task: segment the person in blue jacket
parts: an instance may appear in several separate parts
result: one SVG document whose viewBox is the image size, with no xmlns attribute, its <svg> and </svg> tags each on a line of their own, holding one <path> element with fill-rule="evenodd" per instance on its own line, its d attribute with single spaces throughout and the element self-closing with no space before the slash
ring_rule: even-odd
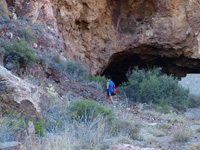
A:
<svg viewBox="0 0 200 150">
<path fill-rule="evenodd" d="M 103 91 L 106 92 L 107 92 L 107 95 L 106 98 L 109 105 L 109 99 L 114 106 L 113 97 L 112 99 L 113 87 L 114 84 L 111 80 L 111 79 L 110 75 L 108 75 L 106 76 L 107 82 L 107 83 L 105 87 L 107 88 Z"/>
</svg>

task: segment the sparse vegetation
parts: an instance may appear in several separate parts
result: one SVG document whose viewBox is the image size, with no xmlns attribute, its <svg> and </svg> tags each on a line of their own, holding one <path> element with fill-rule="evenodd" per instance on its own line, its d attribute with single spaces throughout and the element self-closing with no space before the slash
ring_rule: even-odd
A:
<svg viewBox="0 0 200 150">
<path fill-rule="evenodd" d="M 67 61 L 65 65 L 65 71 L 74 78 L 76 79 L 80 79 L 78 78 L 82 77 L 84 78 L 87 73 L 86 70 L 83 65 L 75 61 L 71 60 L 69 61 Z"/>
<path fill-rule="evenodd" d="M 45 60 L 50 66 L 60 71 L 69 75 L 73 78 L 91 86 L 95 87 L 98 90 L 102 91 L 104 89 L 106 82 L 107 82 L 105 77 L 103 76 L 99 76 L 89 75 L 83 65 L 78 62 L 70 60 L 67 60 L 61 59 L 59 55 L 54 55 L 56 56 L 50 56 L 50 58 Z"/>
<path fill-rule="evenodd" d="M 128 137 L 132 139 L 136 139 L 138 138 L 138 134 L 140 130 L 142 125 L 138 122 L 132 118 L 132 120 L 128 115 L 124 115 L 126 116 L 123 116 L 119 118 L 115 119 L 115 121 L 113 123 L 113 134 L 117 133 L 121 133 L 122 136 L 124 136 Z"/>
<path fill-rule="evenodd" d="M 0 17 L 3 17 L 5 19 L 9 19 L 9 15 L 10 13 L 6 3 L 5 3 L 2 1 L 0 1 Z"/>
<path fill-rule="evenodd" d="M 15 139 L 17 135 L 20 130 L 25 129 L 26 125 L 25 120 L 21 118 L 14 113 L 13 112 L 8 114 L 7 114 L 3 116 L 4 115 L 0 114 L 0 143 L 3 142 L 11 141 L 15 140 Z"/>
<path fill-rule="evenodd" d="M 181 121 L 178 116 L 174 113 L 168 114 L 159 113 L 154 111 L 149 110 L 144 112 L 144 114 L 156 117 L 161 120 L 162 124 L 154 124 L 135 119 L 135 116 L 132 114 L 119 112 L 118 107 L 117 109 L 113 108 L 112 113 L 114 112 L 121 115 L 112 116 L 112 122 L 108 121 L 110 115 L 106 116 L 104 112 L 108 110 L 96 102 L 89 100 L 84 100 L 82 99 L 69 101 L 70 96 L 71 97 L 68 93 L 65 98 L 61 100 L 58 99 L 58 97 L 51 102 L 47 110 L 43 111 L 43 121 L 35 122 L 34 123 L 36 130 L 37 135 L 41 135 L 37 137 L 41 139 L 39 145 L 33 145 L 31 149 L 36 149 L 40 150 L 45 149 L 70 149 L 74 150 L 79 149 L 86 149 L 101 150 L 108 149 L 110 145 L 117 144 L 124 144 L 122 143 L 131 144 L 135 144 L 135 140 L 140 142 L 149 144 L 153 143 L 159 145 L 159 138 L 163 136 L 167 136 L 169 130 L 173 129 L 173 135 L 173 139 L 175 142 L 186 141 L 191 137 L 192 133 L 189 128 L 185 126 L 181 129 L 179 127 L 174 129 L 173 128 L 172 123 L 175 124 Z M 50 90 L 49 94 L 51 95 L 52 91 L 54 96 L 55 92 L 50 86 L 49 90 Z M 124 108 L 121 106 L 120 110 Z M 97 109 L 99 107 L 102 109 Z M 167 120 L 172 119 L 169 121 Z"/>
<path fill-rule="evenodd" d="M 87 74 L 87 72 L 83 65 L 81 63 L 71 60 L 65 60 L 61 59 L 59 55 L 55 55 L 57 56 L 54 56 L 47 60 L 45 60 L 50 66 L 69 75 L 73 78 L 77 80 L 85 80 L 85 78 Z"/>
<path fill-rule="evenodd" d="M 131 116 L 123 116 L 119 117 L 115 116 L 113 112 L 110 108 L 104 107 L 95 102 L 91 100 L 86 100 L 82 99 L 70 101 L 67 98 L 61 101 L 57 100 L 50 104 L 48 109 L 43 114 L 43 116 L 45 125 L 44 129 L 47 134 L 44 135 L 49 135 L 48 133 L 52 133 L 55 135 L 51 137 L 46 137 L 41 144 L 45 147 L 52 147 L 52 149 L 59 149 L 59 148 L 76 150 L 81 148 L 84 149 L 101 149 L 103 150 L 108 148 L 112 144 L 117 144 L 122 143 L 125 141 L 132 143 L 134 138 L 135 140 L 140 129 L 140 126 L 133 117 L 130 121 Z M 70 95 L 66 96 L 70 98 Z M 111 122 L 108 120 L 112 120 Z"/>
<path fill-rule="evenodd" d="M 178 127 L 178 128 L 174 130 L 173 135 L 173 141 L 176 142 L 187 142 L 192 135 L 192 131 L 187 127 L 183 125 L 181 126 Z"/>
<path fill-rule="evenodd" d="M 22 31 L 25 39 L 27 42 L 31 44 L 32 43 L 36 42 L 37 40 L 37 39 L 36 35 L 34 31 L 31 27 L 32 26 L 25 26 Z"/>
<path fill-rule="evenodd" d="M 35 55 L 33 50 L 29 45 L 24 39 L 19 40 L 21 41 L 15 41 L 11 44 L 10 44 L 6 42 L 1 41 L 0 43 L 0 47 L 1 47 L 5 50 L 3 51 L 4 55 L 4 64 L 11 63 L 15 66 L 19 66 L 19 64 L 27 64 L 36 61 L 37 59 L 36 55 Z"/>
<path fill-rule="evenodd" d="M 123 84 L 120 88 L 119 88 L 122 94 L 126 93 L 126 96 L 135 101 L 151 103 L 155 104 L 159 104 L 160 106 L 164 106 L 169 105 L 179 109 L 184 109 L 184 105 L 185 107 L 187 103 L 188 93 L 188 91 L 179 86 L 178 81 L 173 76 L 169 76 L 165 74 L 161 74 L 161 68 L 156 68 L 152 70 L 144 71 L 146 70 L 140 70 L 136 68 L 135 69 L 131 71 L 133 72 L 128 76 L 128 82 Z"/>
</svg>

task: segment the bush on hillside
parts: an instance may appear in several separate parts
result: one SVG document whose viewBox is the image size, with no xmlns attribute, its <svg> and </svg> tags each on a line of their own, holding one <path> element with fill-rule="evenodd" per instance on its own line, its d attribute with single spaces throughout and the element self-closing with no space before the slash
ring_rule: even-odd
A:
<svg viewBox="0 0 200 150">
<path fill-rule="evenodd" d="M 19 66 L 19 64 L 28 64 L 28 63 L 36 61 L 37 59 L 36 55 L 35 55 L 33 50 L 29 45 L 24 39 L 19 40 L 21 41 L 15 41 L 11 44 L 4 42 L 0 42 L 0 47 L 1 47 L 5 50 L 3 51 L 4 55 L 4 64 L 11 63 L 15 66 Z"/>
<path fill-rule="evenodd" d="M 0 1 L 0 16 L 4 18 L 5 19 L 9 19 L 9 15 L 10 13 L 8 8 L 6 4 L 7 3 L 5 3 L 2 1 Z"/>
<path fill-rule="evenodd" d="M 135 68 L 129 76 L 128 78 L 128 82 L 123 84 L 119 89 L 123 92 L 120 93 L 125 93 L 127 97 L 128 97 L 135 100 L 135 101 L 151 103 L 156 104 L 158 104 L 162 106 L 169 105 L 178 108 L 182 108 L 180 107 L 185 106 L 188 98 L 188 91 L 184 89 L 178 84 L 178 80 L 173 77 L 174 76 L 169 76 L 165 74 L 161 74 L 161 68 L 156 68 L 152 70 L 144 71 L 146 70 L 140 70 L 136 68 Z"/>
<path fill-rule="evenodd" d="M 77 119 L 86 120 L 84 119 L 89 120 L 96 118 L 98 115 L 102 115 L 107 119 L 111 121 L 112 121 L 112 120 L 114 116 L 114 114 L 111 109 L 108 108 L 103 106 L 100 106 L 98 103 L 91 100 L 87 100 L 81 99 L 82 100 L 74 101 L 72 104 L 71 110 L 70 108 L 72 114 L 72 118 Z"/>
<path fill-rule="evenodd" d="M 87 84 L 96 88 L 98 89 L 96 90 L 103 90 L 107 81 L 106 80 L 105 76 L 99 76 L 89 75 L 86 70 L 84 66 L 80 63 L 72 60 L 68 60 L 60 59 L 62 58 L 58 55 L 54 55 L 56 56 L 50 57 L 50 59 L 45 60 L 50 66 L 60 71 L 69 75 L 73 78 L 82 82 L 87 83 Z"/>
<path fill-rule="evenodd" d="M 31 44 L 32 43 L 36 42 L 37 40 L 37 39 L 36 35 L 34 31 L 31 27 L 32 26 L 26 26 L 25 29 L 24 27 L 22 31 L 26 41 Z"/>
<path fill-rule="evenodd" d="M 61 59 L 59 55 L 55 55 L 57 56 L 54 56 L 48 60 L 47 61 L 48 64 L 52 67 L 69 75 L 73 78 L 79 80 L 77 79 L 81 80 L 84 80 L 86 75 L 87 75 L 87 72 L 85 68 L 81 63 L 71 60 L 65 60 Z"/>
<path fill-rule="evenodd" d="M 69 61 L 67 61 L 65 65 L 65 70 L 68 74 L 74 78 L 85 77 L 86 73 L 87 74 L 86 70 L 83 65 L 78 62 L 71 60 Z"/>
<path fill-rule="evenodd" d="M 105 77 L 106 76 L 100 76 L 88 75 L 86 79 L 90 82 L 93 82 L 100 83 L 101 87 L 101 89 L 104 89 L 107 81 Z"/>
</svg>

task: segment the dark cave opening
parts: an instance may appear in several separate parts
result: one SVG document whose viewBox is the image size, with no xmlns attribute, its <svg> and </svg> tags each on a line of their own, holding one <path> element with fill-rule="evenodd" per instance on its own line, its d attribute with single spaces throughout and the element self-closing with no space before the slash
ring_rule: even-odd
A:
<svg viewBox="0 0 200 150">
<path fill-rule="evenodd" d="M 111 59 L 110 63 L 107 68 L 106 68 L 102 74 L 103 75 L 109 75 L 113 78 L 112 79 L 117 86 L 121 84 L 122 83 L 127 81 L 126 73 L 130 70 L 131 70 L 136 66 L 138 66 L 140 70 L 141 69 L 151 69 L 154 67 L 160 67 L 162 68 L 162 72 L 167 74 L 169 75 L 171 74 L 179 78 L 186 76 L 187 73 L 200 73 L 200 60 L 198 59 L 193 59 L 184 57 L 184 56 L 168 58 L 169 57 L 162 57 L 159 55 L 136 54 L 130 53 L 131 54 L 123 53 L 119 53 L 114 55 Z"/>
</svg>

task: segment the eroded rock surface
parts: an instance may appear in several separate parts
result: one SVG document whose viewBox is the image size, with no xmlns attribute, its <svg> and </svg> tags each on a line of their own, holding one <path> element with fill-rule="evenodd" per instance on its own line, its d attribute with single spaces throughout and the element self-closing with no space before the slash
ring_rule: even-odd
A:
<svg viewBox="0 0 200 150">
<path fill-rule="evenodd" d="M 128 62 L 131 65 L 132 60 L 136 57 L 147 63 L 151 62 L 156 59 L 166 59 L 171 58 L 176 59 L 181 57 L 193 59 L 199 59 L 200 53 L 200 35 L 199 31 L 200 19 L 200 0 L 178 0 L 174 1 L 170 0 L 135 0 L 137 1 L 129 0 L 61 0 L 57 1 L 49 0 L 37 0 L 33 1 L 29 0 L 7 0 L 8 4 L 13 5 L 18 16 L 22 15 L 32 20 L 33 23 L 42 23 L 48 30 L 48 32 L 55 31 L 57 34 L 58 39 L 62 39 L 64 43 L 62 54 L 67 57 L 82 62 L 92 74 L 100 74 L 113 62 L 126 60 L 127 56 L 132 56 Z M 174 66 L 185 67 L 185 61 L 183 64 L 182 61 L 174 62 L 172 66 L 167 66 L 167 65 L 170 60 L 162 62 L 166 66 L 168 72 L 171 72 L 169 68 Z M 186 67 L 192 68 L 196 63 L 191 63 Z"/>
<path fill-rule="evenodd" d="M 0 102 L 4 107 L 8 107 L 10 109 L 16 110 L 16 111 L 21 113 L 21 114 L 30 118 L 39 119 L 41 118 L 41 112 L 42 100 L 44 100 L 46 98 L 42 90 L 19 78 L 10 73 L 9 71 L 2 66 L 0 66 Z"/>
</svg>

